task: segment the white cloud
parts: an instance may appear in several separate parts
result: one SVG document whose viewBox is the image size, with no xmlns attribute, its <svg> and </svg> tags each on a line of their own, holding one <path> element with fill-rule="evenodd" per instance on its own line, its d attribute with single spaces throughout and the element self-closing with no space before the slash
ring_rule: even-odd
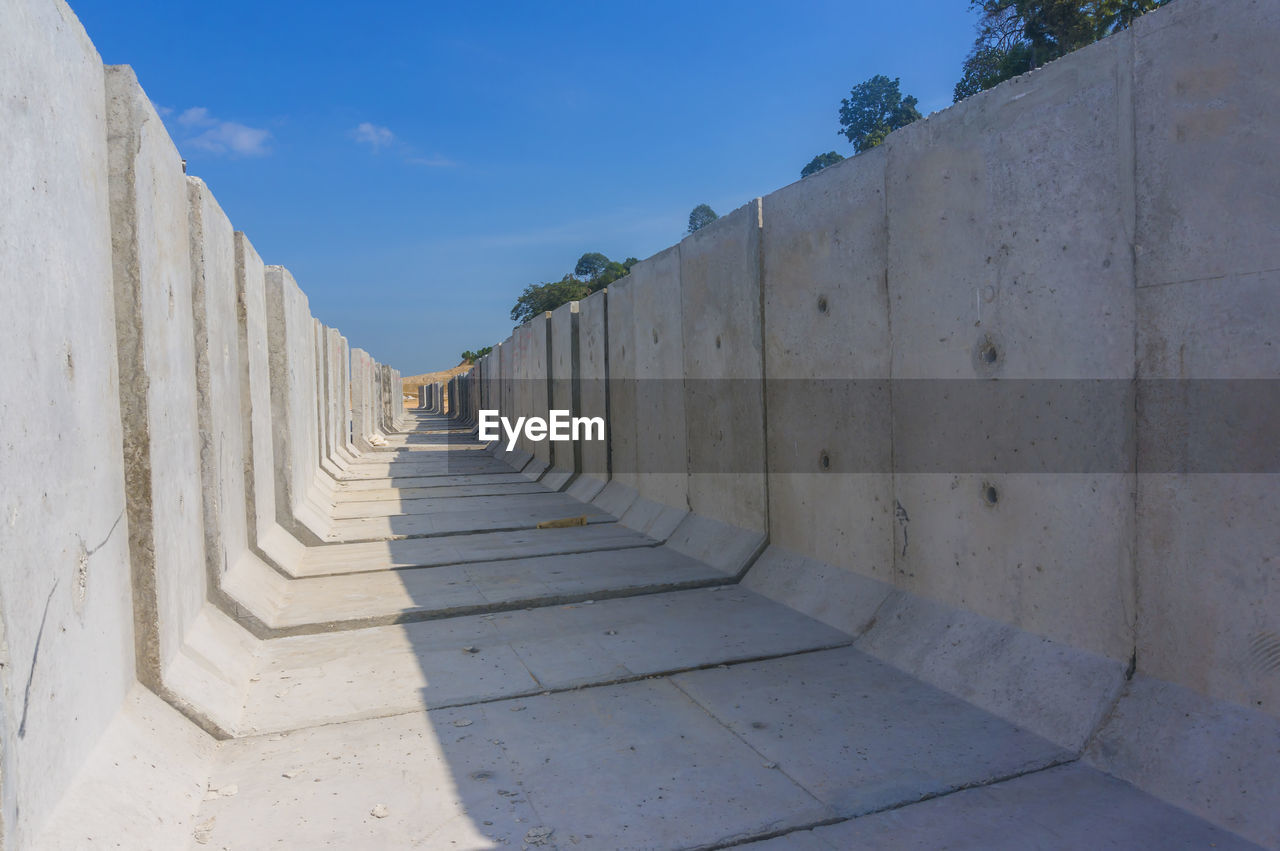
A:
<svg viewBox="0 0 1280 851">
<path fill-rule="evenodd" d="M 409 164 L 427 167 L 453 167 L 457 165 L 456 162 L 440 156 L 432 156 L 430 157 L 411 157 L 406 160 Z"/>
<path fill-rule="evenodd" d="M 234 122 L 217 122 L 215 126 L 188 140 L 187 144 L 199 149 L 218 154 L 228 153 L 244 156 L 265 156 L 269 151 L 266 144 L 271 135 L 269 131 L 250 127 Z"/>
<path fill-rule="evenodd" d="M 182 146 L 220 155 L 225 154 L 236 156 L 264 156 L 270 152 L 267 144 L 272 135 L 268 130 L 248 126 L 238 122 L 221 120 L 214 117 L 206 107 L 191 107 L 178 114 L 174 122 L 188 134 L 181 141 Z"/>
<path fill-rule="evenodd" d="M 374 151 L 395 141 L 395 135 L 389 128 L 372 124 L 368 122 L 362 122 L 351 132 L 357 142 L 369 144 Z"/>
<path fill-rule="evenodd" d="M 438 154 L 430 155 L 423 155 L 412 145 L 401 139 L 387 127 L 374 124 L 370 122 L 362 122 L 350 131 L 349 135 L 360 144 L 367 144 L 372 152 L 377 153 L 385 149 L 395 153 L 405 164 L 431 168 L 443 168 L 456 167 L 458 163 Z"/>
<path fill-rule="evenodd" d="M 210 116 L 208 108 L 202 107 L 193 107 L 184 111 L 178 115 L 177 121 L 181 126 L 188 127 L 194 127 L 207 126 L 218 123 Z"/>
</svg>

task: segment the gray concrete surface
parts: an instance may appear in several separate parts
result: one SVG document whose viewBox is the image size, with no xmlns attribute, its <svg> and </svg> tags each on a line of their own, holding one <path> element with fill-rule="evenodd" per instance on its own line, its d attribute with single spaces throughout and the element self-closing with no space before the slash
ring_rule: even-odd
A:
<svg viewBox="0 0 1280 851">
<path fill-rule="evenodd" d="M 574 301 L 563 305 L 551 312 L 548 325 L 550 360 L 549 365 L 550 384 L 549 393 L 549 410 L 569 411 L 571 416 L 582 416 L 580 399 L 581 381 L 579 327 L 580 321 L 580 302 Z M 550 442 L 552 470 L 542 481 L 555 490 L 562 490 L 581 469 L 581 452 L 584 441 Z"/>
<path fill-rule="evenodd" d="M 211 730 L 223 726 L 237 704 L 237 669 L 203 665 L 185 652 L 190 640 L 214 639 L 209 633 L 226 630 L 216 614 L 204 611 L 208 585 L 203 486 L 218 474 L 202 475 L 194 296 L 189 192 L 181 160 L 152 105 L 128 66 L 111 66 L 106 72 L 107 116 L 120 409 L 133 600 L 133 631 L 138 679 L 193 720 Z M 201 273 L 229 272 L 227 232 L 215 247 L 203 230 L 204 213 L 215 227 L 216 209 L 202 202 L 196 211 Z M 208 387 L 209 369 L 206 363 L 202 378 Z"/>
<path fill-rule="evenodd" d="M 893 379 L 1053 378 L 1128 379 L 1134 375 L 1134 287 L 1131 254 L 1134 184 L 1129 81 L 1130 41 L 1126 34 L 1088 46 L 1072 57 L 983 93 L 950 110 L 905 129 L 886 145 L 887 257 Z M 1134 477 L 1119 472 L 1109 475 L 936 473 L 894 469 L 894 501 L 909 519 L 895 536 L 896 580 L 904 588 L 1103 655 L 1126 659 L 1132 650 Z M 936 432 L 925 411 L 900 410 L 894 401 L 894 444 L 904 431 Z M 973 354 L 990 340 L 997 346 L 995 363 L 980 362 Z M 1039 153 L 1022 168 L 1008 169 L 1007 164 L 1028 149 Z M 993 506 L 982 499 L 984 480 L 996 488 L 1000 502 Z M 973 135 L 974 123 L 991 130 Z"/>
<path fill-rule="evenodd" d="M 281 526 L 305 543 L 315 543 L 329 533 L 328 520 L 324 513 L 324 494 L 319 492 L 319 455 L 320 437 L 317 427 L 318 410 L 313 321 L 304 295 L 287 269 L 279 266 L 266 266 L 267 327 L 271 369 L 270 376 L 272 419 L 277 425 L 273 432 L 273 449 L 275 465 L 277 518 Z"/>
<path fill-rule="evenodd" d="M 758 198 L 682 240 L 679 251 L 679 283 L 684 387 L 685 441 L 689 469 L 687 503 L 690 511 L 744 529 L 763 531 L 768 527 L 765 470 L 764 360 L 761 291 L 761 205 Z"/>
<path fill-rule="evenodd" d="M 5 523 L 0 524 L 0 847 L 480 847 L 972 847 L 1280 847 L 1280 725 L 1276 711 L 1275 472 L 1148 470 L 1152 457 L 1196 459 L 1193 434 L 1137 405 L 1129 467 L 1101 473 L 923 473 L 911 466 L 934 410 L 906 393 L 791 395 L 809 379 L 1274 379 L 1276 173 L 1270 153 L 1280 12 L 1265 2 L 1181 0 L 1114 37 L 893 134 L 884 146 L 749 204 L 576 305 L 520 329 L 422 411 L 405 411 L 399 375 L 318 322 L 288 270 L 265 264 L 182 162 L 131 70 L 101 62 L 61 0 L 12 0 L 0 10 L 0 75 L 23 89 L 0 103 L 0 175 L 17 190 L 1 212 L 3 277 L 41 287 L 3 289 L 15 332 L 4 338 L 6 399 L 26 400 L 2 419 Z M 472 430 L 480 404 L 527 416 L 566 396 L 610 417 L 610 442 L 561 458 L 551 446 L 484 447 Z M 538 529 L 539 522 L 581 516 L 586 525 Z"/>
<path fill-rule="evenodd" d="M 607 289 L 596 292 L 579 302 L 578 320 L 579 370 L 580 383 L 579 404 L 582 416 L 604 418 L 606 425 L 606 439 L 602 441 L 584 441 L 580 443 L 581 465 L 579 487 L 601 487 L 609 479 L 610 461 L 610 424 L 614 421 L 610 410 L 609 367 L 607 360 L 609 351 L 607 318 L 609 294 Z"/>
<path fill-rule="evenodd" d="M 767 370 L 769 531 L 772 543 L 844 570 L 890 582 L 894 581 L 892 451 L 888 400 L 857 392 L 854 382 L 889 378 L 891 357 L 887 279 L 884 173 L 887 150 L 881 147 L 765 196 L 763 203 L 763 245 L 764 359 Z"/>
<path fill-rule="evenodd" d="M 1252 849 L 1258 846 L 1197 819 L 1121 781 L 1075 764 L 1051 768 L 1007 781 L 966 790 L 909 807 L 897 809 L 745 846 L 755 851 L 796 848 L 817 851 L 885 847 L 921 850 L 945 847 L 1000 849 L 1151 848 L 1182 849 Z"/>
<path fill-rule="evenodd" d="M 629 277 L 615 285 L 615 289 L 631 290 L 631 316 L 620 312 L 616 324 L 611 320 L 610 346 L 624 351 L 630 347 L 633 365 L 635 458 L 631 466 L 639 496 L 676 507 L 688 503 L 687 413 L 683 386 L 684 370 L 680 246 L 674 246 L 632 267 Z M 627 460 L 615 459 L 614 470 L 626 469 Z"/>
<path fill-rule="evenodd" d="M 0 100 L 0 180 L 5 199 L 0 208 L 0 307 L 13 324 L 0 338 L 0 394 L 5 412 L 0 418 L 0 517 L 0 694 L 0 841 L 7 847 L 29 846 L 99 741 L 110 735 L 109 725 L 134 681 L 133 616 L 114 310 L 104 70 L 99 56 L 68 8 L 58 2 L 6 3 L 0 35 L 0 78 L 22 90 Z"/>
</svg>

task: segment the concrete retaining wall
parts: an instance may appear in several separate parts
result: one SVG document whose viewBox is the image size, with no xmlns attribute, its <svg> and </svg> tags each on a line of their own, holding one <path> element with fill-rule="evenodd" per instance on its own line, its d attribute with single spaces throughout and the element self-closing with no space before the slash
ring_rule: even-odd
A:
<svg viewBox="0 0 1280 851">
<path fill-rule="evenodd" d="M 764 387 L 761 286 L 761 203 L 757 199 L 686 238 L 679 247 L 679 275 L 686 449 L 689 467 L 688 506 L 694 513 L 751 531 L 765 531 L 767 524 Z"/>
<path fill-rule="evenodd" d="M 245 235 L 236 232 L 236 295 L 239 306 L 237 328 L 241 433 L 245 452 L 243 459 L 249 546 L 260 556 L 282 565 L 295 563 L 300 557 L 302 544 L 278 522 L 275 452 L 268 338 L 265 265 Z"/>
<path fill-rule="evenodd" d="M 1196 4 L 1180 5 L 1134 28 L 1134 105 L 1136 125 L 1148 129 L 1137 137 L 1136 271 L 1137 373 L 1144 379 L 1275 379 L 1280 370 L 1276 318 L 1280 297 L 1280 243 L 1274 238 L 1280 173 L 1265 141 L 1276 137 L 1280 57 L 1265 48 L 1280 32 L 1274 8 L 1266 3 Z M 1155 676 L 1280 716 L 1280 677 L 1274 667 L 1266 674 L 1258 648 L 1280 635 L 1280 574 L 1267 566 L 1280 549 L 1280 516 L 1273 476 L 1251 474 L 1141 475 L 1138 484 L 1138 653 L 1141 666 Z M 1156 443 L 1170 435 L 1156 423 L 1143 422 L 1138 455 L 1170 450 Z M 1208 31 L 1229 39 L 1224 46 L 1197 36 Z M 1180 435 L 1179 452 L 1193 435 Z"/>
<path fill-rule="evenodd" d="M 1064 745 L 1153 793 L 1267 844 L 1280 834 L 1264 806 L 1238 803 L 1269 780 L 1260 751 L 1274 755 L 1280 705 L 1277 539 L 1280 481 L 1272 472 L 1164 472 L 1156 458 L 1195 463 L 1197 434 L 1157 419 L 1146 379 L 1275 379 L 1280 252 L 1270 234 L 1280 216 L 1280 176 L 1270 142 L 1277 136 L 1280 14 L 1273 3 L 1179 0 L 1126 31 L 894 133 L 884 145 L 757 200 L 637 266 L 607 293 L 579 304 L 579 376 L 601 377 L 609 416 L 608 464 L 586 464 L 608 483 L 595 501 L 629 521 L 654 514 L 645 501 L 688 513 L 667 544 L 702 554 L 766 531 L 770 547 L 747 574 L 746 584 L 856 635 L 863 650 Z M 990 389 L 1063 382 L 1119 390 L 1044 413 L 1076 449 L 1116 452 L 1107 464 L 1079 469 L 1012 464 L 1001 412 L 980 403 Z M 928 468 L 931 451 L 961 445 L 971 458 L 1002 459 L 991 472 Z M 545 377 L 518 345 L 514 376 Z M 1239 438 L 1254 459 L 1271 451 L 1257 433 Z M 1188 779 L 1212 775 L 1229 791 L 1218 797 Z M 529 413 L 518 395 L 503 413 Z M 948 389 L 966 403 L 942 405 Z"/>
<path fill-rule="evenodd" d="M 580 374 L 579 361 L 579 302 L 574 301 L 561 306 L 549 314 L 547 329 L 549 358 L 548 371 L 550 378 L 548 411 L 557 410 L 569 411 L 571 416 L 579 415 Z M 561 490 L 580 470 L 580 441 L 552 442 L 547 442 L 552 471 L 543 479 L 547 485 Z"/>
<path fill-rule="evenodd" d="M 134 674 L 133 621 L 113 291 L 104 70 L 96 52 L 65 5 L 31 2 L 6 5 L 5 27 L 0 33 L 0 80 L 20 82 L 25 98 L 6 97 L 0 103 L 0 179 L 7 200 L 1 205 L 0 302 L 7 317 L 20 318 L 0 340 L 6 367 L 0 374 L 0 392 L 7 414 L 0 418 L 0 465 L 4 470 L 0 620 L 4 711 L 0 713 L 0 835 L 9 848 L 27 846 L 124 701 Z M 7 410 L 22 399 L 21 417 Z"/>
<path fill-rule="evenodd" d="M 102 808 L 129 806 L 140 823 L 157 824 L 156 842 L 176 847 L 189 841 L 187 818 L 200 804 L 214 737 L 239 730 L 253 630 L 269 617 L 274 584 L 296 565 L 302 545 L 325 532 L 316 508 L 358 449 L 353 439 L 372 432 L 375 399 L 364 379 L 383 368 L 357 351 L 352 374 L 346 341 L 311 318 L 305 297 L 284 268 L 265 267 L 246 237 L 236 232 L 204 183 L 190 177 L 154 108 L 127 66 L 105 68 L 72 12 L 60 0 L 18 0 L 5 6 L 0 34 L 0 73 L 16 94 L 0 103 L 0 176 L 8 190 L 0 214 L 0 301 L 15 323 L 4 339 L 4 398 L 21 407 L 1 419 L 5 522 L 0 525 L 0 668 L 5 703 L 0 714 L 0 847 L 75 846 L 89 812 L 54 813 L 76 775 L 97 764 L 109 776 L 153 790 L 144 801 L 103 801 Z M 264 610 L 248 610 L 236 595 L 248 586 Z"/>
<path fill-rule="evenodd" d="M 184 664 L 183 649 L 187 633 L 194 627 L 206 594 L 202 484 L 196 390 L 196 362 L 188 188 L 182 163 L 157 114 L 128 67 L 107 68 L 107 115 L 110 162 L 111 210 L 119 380 L 134 603 L 134 632 L 138 677 L 146 686 L 187 706 L 189 699 L 169 689 L 169 672 Z M 198 243 L 208 248 L 202 232 Z"/>
<path fill-rule="evenodd" d="M 580 441 L 579 447 L 581 482 L 579 490 L 583 498 L 592 498 L 610 477 L 610 450 L 608 425 L 611 421 L 608 352 L 607 302 L 609 297 L 608 290 L 601 290 L 578 303 L 578 358 L 579 380 L 578 407 L 581 416 L 603 418 L 606 424 L 606 439 L 602 441 Z M 580 491 L 585 486 L 589 491 Z"/>
</svg>

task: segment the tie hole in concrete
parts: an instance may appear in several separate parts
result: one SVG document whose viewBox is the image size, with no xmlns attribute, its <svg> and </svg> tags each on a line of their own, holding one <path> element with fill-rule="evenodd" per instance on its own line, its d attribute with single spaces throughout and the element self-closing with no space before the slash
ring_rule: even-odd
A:
<svg viewBox="0 0 1280 851">
<path fill-rule="evenodd" d="M 975 371 L 981 376 L 993 377 L 1002 370 L 1004 362 L 1004 351 L 1000 340 L 993 333 L 985 333 L 976 343 L 972 351 L 972 361 Z"/>
<path fill-rule="evenodd" d="M 993 507 L 999 502 L 999 492 L 995 485 L 989 482 L 983 482 L 981 492 L 984 503 L 988 506 Z"/>
</svg>

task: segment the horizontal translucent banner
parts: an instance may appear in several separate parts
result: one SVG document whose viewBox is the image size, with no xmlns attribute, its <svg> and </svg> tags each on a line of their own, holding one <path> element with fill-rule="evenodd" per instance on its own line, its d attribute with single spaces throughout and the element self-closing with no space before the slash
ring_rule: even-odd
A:
<svg viewBox="0 0 1280 851">
<path fill-rule="evenodd" d="M 599 475 L 665 473 L 1280 473 L 1280 380 L 1240 379 L 1165 380 L 991 379 L 846 380 L 842 379 L 695 379 L 523 380 L 481 382 L 479 406 L 511 419 L 548 416 L 553 409 L 605 420 L 605 440 L 556 442 L 550 451 L 523 437 L 514 447 L 565 467 Z"/>
</svg>

